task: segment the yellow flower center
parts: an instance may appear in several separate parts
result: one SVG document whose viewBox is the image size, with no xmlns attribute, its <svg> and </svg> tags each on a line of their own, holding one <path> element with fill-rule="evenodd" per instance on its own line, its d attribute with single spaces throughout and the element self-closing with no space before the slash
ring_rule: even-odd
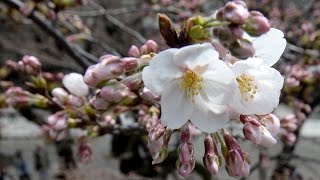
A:
<svg viewBox="0 0 320 180">
<path fill-rule="evenodd" d="M 247 103 L 250 100 L 254 99 L 254 97 L 257 92 L 258 88 L 257 84 L 256 84 L 253 76 L 245 74 L 242 74 L 236 78 L 237 83 L 238 81 L 238 86 L 240 90 L 241 94 L 241 95 Z"/>
<path fill-rule="evenodd" d="M 191 98 L 192 98 L 192 101 L 194 101 L 194 96 L 199 94 L 202 89 L 202 80 L 203 80 L 201 76 L 200 76 L 195 72 L 191 70 L 187 70 L 181 78 L 180 83 L 179 81 L 180 87 L 181 89 L 186 92 L 186 95 Z"/>
</svg>

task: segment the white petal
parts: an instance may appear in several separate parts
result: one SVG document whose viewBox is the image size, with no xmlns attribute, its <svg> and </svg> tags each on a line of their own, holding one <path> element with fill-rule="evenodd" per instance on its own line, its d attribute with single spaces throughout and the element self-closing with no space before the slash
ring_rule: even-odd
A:
<svg viewBox="0 0 320 180">
<path fill-rule="evenodd" d="M 253 40 L 253 46 L 255 50 L 255 55 L 260 58 L 263 59 L 265 65 L 271 66 L 275 64 L 280 58 L 284 51 L 286 46 L 286 39 L 283 38 L 284 36 L 283 32 L 277 29 L 271 27 L 270 31 L 254 39 Z"/>
<path fill-rule="evenodd" d="M 261 126 L 262 133 L 261 136 L 261 140 L 260 145 L 261 145 L 265 147 L 270 147 L 275 144 L 277 143 L 276 139 L 272 136 L 268 130 L 263 126 Z"/>
<path fill-rule="evenodd" d="M 62 82 L 63 82 L 64 87 L 71 93 L 74 95 L 79 96 L 84 96 L 88 95 L 89 91 L 89 90 L 88 86 L 84 83 L 83 76 L 83 75 L 76 73 L 71 73 L 66 75 L 65 75 Z"/>
<path fill-rule="evenodd" d="M 173 80 L 178 77 L 181 76 L 182 72 L 180 71 L 179 67 L 174 64 L 173 59 L 173 57 L 174 53 L 179 49 L 169 49 L 159 53 L 155 56 L 154 56 L 149 65 L 149 66 L 144 68 L 142 72 L 142 78 L 144 83 L 146 87 L 156 94 L 161 95 L 163 91 L 167 88 L 166 86 Z"/>
<path fill-rule="evenodd" d="M 184 125 L 189 119 L 193 106 L 191 101 L 181 90 L 177 81 L 175 81 L 168 84 L 161 97 L 161 122 L 169 128 L 172 129 L 177 129 Z"/>
<path fill-rule="evenodd" d="M 229 119 L 226 110 L 226 106 L 216 105 L 208 103 L 203 100 L 201 96 L 196 96 L 195 99 L 194 108 L 190 119 L 193 124 L 202 131 L 208 133 L 212 133 L 217 131 L 225 127 Z"/>
<path fill-rule="evenodd" d="M 262 115 L 270 113 L 278 106 L 279 102 L 279 98 L 281 89 L 283 85 L 283 78 L 280 73 L 276 70 L 267 66 L 259 66 L 258 68 L 252 67 L 248 62 L 250 61 L 245 61 L 240 63 L 236 62 L 232 69 L 237 76 L 243 74 L 252 75 L 258 87 L 257 92 L 254 96 L 254 98 L 246 102 L 240 94 L 240 90 L 235 91 L 234 101 L 231 103 L 231 107 L 235 109 L 238 113 L 247 115 L 252 114 Z"/>
<path fill-rule="evenodd" d="M 180 49 L 175 53 L 174 57 L 174 61 L 178 66 L 192 69 L 198 66 L 202 66 L 206 65 L 212 61 L 214 60 L 218 60 L 219 56 L 219 54 L 218 53 L 210 43 L 205 43 L 203 44 L 197 44 L 184 47 Z"/>
<path fill-rule="evenodd" d="M 235 80 L 235 77 L 230 67 L 220 60 L 213 60 L 207 67 L 205 71 L 202 75 L 203 79 L 203 91 L 208 97 L 211 103 L 223 105 L 231 102 L 233 98 L 233 92 L 236 87 L 237 89 L 237 84 Z"/>
</svg>

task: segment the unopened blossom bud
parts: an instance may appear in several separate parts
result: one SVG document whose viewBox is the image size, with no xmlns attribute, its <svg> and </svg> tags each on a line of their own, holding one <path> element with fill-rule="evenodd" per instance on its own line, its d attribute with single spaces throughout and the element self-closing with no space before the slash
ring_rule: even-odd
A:
<svg viewBox="0 0 320 180">
<path fill-rule="evenodd" d="M 100 125 L 104 127 L 109 126 L 114 126 L 116 123 L 116 121 L 112 115 L 108 114 L 104 114 L 101 118 L 99 122 L 99 126 Z"/>
<path fill-rule="evenodd" d="M 148 48 L 146 44 L 145 44 L 141 46 L 140 48 L 140 52 L 143 56 L 143 54 L 148 54 L 149 52 Z"/>
<path fill-rule="evenodd" d="M 148 104 L 152 104 L 158 101 L 160 98 L 159 96 L 152 92 L 148 89 L 145 86 L 140 92 L 139 94 L 142 99 Z"/>
<path fill-rule="evenodd" d="M 66 102 L 67 99 L 69 94 L 68 93 L 67 91 L 62 88 L 58 87 L 56 88 L 54 88 L 51 92 L 52 96 L 57 99 L 60 103 L 62 103 Z"/>
<path fill-rule="evenodd" d="M 291 146 L 295 144 L 297 138 L 295 134 L 291 132 L 284 132 L 286 133 L 282 134 L 282 139 L 284 143 Z"/>
<path fill-rule="evenodd" d="M 249 35 L 254 36 L 259 36 L 269 31 L 270 29 L 270 25 L 268 19 L 261 13 L 257 11 L 251 11 L 250 14 L 250 16 L 247 21 L 244 27 L 245 30 Z"/>
<path fill-rule="evenodd" d="M 131 90 L 129 91 L 134 91 L 140 89 L 140 88 L 142 85 L 142 78 L 141 73 L 137 73 L 126 77 L 120 81 L 120 82 L 126 86 Z"/>
<path fill-rule="evenodd" d="M 39 59 L 33 56 L 29 56 L 27 55 L 23 57 L 22 60 L 24 67 L 24 69 L 27 74 L 30 74 L 35 75 L 39 73 L 41 69 L 41 64 L 39 60 L 37 60 Z"/>
<path fill-rule="evenodd" d="M 228 26 L 222 26 L 214 28 L 213 29 L 213 33 L 218 39 L 224 43 L 229 43 L 238 39 L 242 38 L 243 34 L 243 30 L 237 25 L 232 24 Z"/>
<path fill-rule="evenodd" d="M 78 73 L 71 73 L 66 75 L 65 75 L 62 81 L 62 82 L 64 86 L 71 94 L 81 97 L 87 96 L 89 92 L 89 88 L 85 83 L 83 79 L 83 75 L 82 75 Z"/>
<path fill-rule="evenodd" d="M 103 110 L 107 109 L 110 105 L 110 103 L 99 97 L 96 97 L 90 100 L 90 104 L 92 105 L 94 109 L 99 110 Z"/>
<path fill-rule="evenodd" d="M 48 123 L 53 129 L 58 131 L 61 130 L 66 129 L 68 125 L 68 116 L 65 112 L 61 111 L 60 111 L 53 114 L 48 117 Z"/>
<path fill-rule="evenodd" d="M 295 115 L 293 114 L 289 115 L 288 115 L 281 119 L 281 127 L 291 132 L 295 131 L 298 127 L 299 121 Z"/>
<path fill-rule="evenodd" d="M 125 72 L 129 72 L 135 70 L 139 65 L 138 59 L 133 57 L 125 57 L 127 58 L 122 58 L 121 61 L 123 64 Z"/>
<path fill-rule="evenodd" d="M 249 154 L 245 152 L 243 152 L 243 155 L 244 161 L 242 165 L 242 170 L 241 168 L 242 175 L 240 176 L 247 177 L 250 175 L 250 169 L 251 159 Z"/>
<path fill-rule="evenodd" d="M 99 95 L 106 101 L 112 103 L 118 103 L 126 98 L 130 95 L 130 91 L 128 87 L 122 84 L 115 84 L 117 85 L 104 86 L 101 90 Z"/>
<path fill-rule="evenodd" d="M 246 5 L 243 1 L 239 0 L 235 0 L 235 1 L 228 2 L 223 9 L 223 19 L 228 21 L 232 23 L 241 25 L 244 24 L 249 16 L 249 13 Z"/>
<path fill-rule="evenodd" d="M 5 66 L 10 69 L 16 71 L 20 68 L 19 67 L 18 63 L 12 60 L 8 60 L 5 62 Z"/>
<path fill-rule="evenodd" d="M 263 145 L 261 146 L 269 147 L 273 145 L 277 142 L 266 127 L 260 123 L 257 119 L 249 116 L 243 115 L 242 116 L 241 114 L 240 119 L 244 124 L 243 128 L 243 132 L 246 138 L 256 144 Z M 267 122 L 269 125 L 271 129 L 275 129 L 270 122 Z M 265 120 L 268 121 L 270 120 Z"/>
<path fill-rule="evenodd" d="M 279 133 L 280 129 L 280 120 L 273 114 L 270 114 L 266 115 L 260 116 L 260 121 L 267 129 L 271 134 L 273 136 L 275 136 Z"/>
<path fill-rule="evenodd" d="M 93 66 L 89 66 L 86 71 L 84 75 L 84 82 L 89 86 L 93 87 L 97 86 L 100 81 L 100 79 L 97 79 L 94 75 L 94 70 L 96 65 L 91 65 Z"/>
<path fill-rule="evenodd" d="M 211 175 L 215 175 L 219 172 L 218 171 L 220 165 L 218 153 L 217 147 L 211 135 L 209 134 L 207 134 L 204 141 L 205 151 L 204 157 L 203 158 L 203 162 L 205 166 L 211 174 Z"/>
<path fill-rule="evenodd" d="M 191 136 L 190 129 L 191 125 L 188 121 L 181 129 L 180 136 L 180 144 L 178 148 L 178 159 L 176 164 L 178 173 L 182 176 L 185 177 L 189 175 L 192 171 L 193 170 L 195 165 L 194 152 L 194 147 L 191 141 Z"/>
<path fill-rule="evenodd" d="M 85 138 L 84 136 L 81 140 L 80 138 L 80 144 L 78 148 L 78 152 L 77 155 L 80 161 L 80 162 L 85 163 L 87 163 L 91 161 L 92 159 L 92 155 L 93 153 L 91 144 L 85 139 Z"/>
<path fill-rule="evenodd" d="M 6 96 L 6 103 L 11 106 L 21 106 L 28 105 L 31 101 L 31 93 L 22 89 L 21 87 L 17 87 L 13 86 L 13 87 L 8 88 L 5 94 Z"/>
<path fill-rule="evenodd" d="M 129 50 L 128 54 L 129 56 L 139 58 L 140 56 L 140 52 L 138 47 L 134 45 L 133 44 Z"/>
<path fill-rule="evenodd" d="M 160 138 L 165 132 L 166 129 L 159 121 L 155 126 L 151 128 L 148 134 L 149 138 L 149 139 L 154 140 L 156 140 Z"/>
<path fill-rule="evenodd" d="M 80 97 L 72 95 L 68 95 L 67 100 L 68 104 L 69 104 L 75 107 L 79 107 L 83 105 L 84 103 L 83 99 Z"/>
<path fill-rule="evenodd" d="M 243 39 L 239 39 L 230 44 L 230 48 L 229 49 L 232 55 L 240 59 L 246 59 L 253 56 L 255 52 L 255 50 L 252 44 L 249 40 Z"/>
<path fill-rule="evenodd" d="M 149 53 L 153 52 L 156 53 L 157 53 L 159 49 L 158 45 L 155 41 L 151 40 L 148 40 L 146 43 L 147 48 Z"/>
<path fill-rule="evenodd" d="M 161 137 L 157 139 L 153 139 L 149 138 L 148 143 L 148 147 L 150 154 L 152 158 L 153 159 L 152 164 L 156 164 L 160 163 L 164 161 L 168 155 L 168 144 L 171 137 L 172 132 L 173 131 L 168 129 L 168 130 L 165 131 Z"/>
</svg>

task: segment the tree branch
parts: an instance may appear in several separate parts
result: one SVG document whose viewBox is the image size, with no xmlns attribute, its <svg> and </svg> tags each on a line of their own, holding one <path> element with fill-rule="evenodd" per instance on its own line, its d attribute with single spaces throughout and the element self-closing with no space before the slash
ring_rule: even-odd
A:
<svg viewBox="0 0 320 180">
<path fill-rule="evenodd" d="M 84 69 L 91 65 L 85 57 L 78 51 L 79 47 L 77 49 L 75 45 L 74 45 L 66 41 L 63 35 L 50 24 L 45 21 L 41 16 L 34 11 L 32 11 L 27 17 L 30 19 L 42 29 L 46 32 L 58 42 L 66 51 L 73 59 L 75 59 L 78 64 Z M 18 0 L 4 0 L 5 3 L 14 8 L 18 10 L 20 10 L 24 5 L 24 3 Z"/>
</svg>

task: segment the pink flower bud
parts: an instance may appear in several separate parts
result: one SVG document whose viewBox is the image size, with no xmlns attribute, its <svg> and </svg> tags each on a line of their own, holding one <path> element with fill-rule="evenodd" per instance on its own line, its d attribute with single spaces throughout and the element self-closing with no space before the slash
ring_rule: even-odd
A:
<svg viewBox="0 0 320 180">
<path fill-rule="evenodd" d="M 128 55 L 134 57 L 139 58 L 140 56 L 140 52 L 137 46 L 132 45 L 128 53 Z"/>
<path fill-rule="evenodd" d="M 250 175 L 250 163 L 251 165 L 250 155 L 248 153 L 244 152 L 243 151 L 243 155 L 244 161 L 242 165 L 242 170 L 241 168 L 242 175 L 240 176 L 247 177 Z"/>
<path fill-rule="evenodd" d="M 124 73 L 124 67 L 122 62 L 121 61 L 120 57 L 111 55 L 105 55 L 100 58 L 101 62 L 96 65 L 93 72 L 93 76 L 101 81 L 104 80 L 108 80 L 116 77 Z"/>
<path fill-rule="evenodd" d="M 94 97 L 96 98 L 90 100 L 90 104 L 92 105 L 94 109 L 99 110 L 103 110 L 107 109 L 110 105 L 111 104 L 107 102 L 103 99 L 98 97 Z"/>
<path fill-rule="evenodd" d="M 147 48 L 149 53 L 152 52 L 157 53 L 158 51 L 158 45 L 155 41 L 151 40 L 148 40 L 146 43 Z"/>
<path fill-rule="evenodd" d="M 139 89 L 140 88 L 142 84 L 142 80 L 141 73 L 137 73 L 135 74 L 134 74 L 130 76 L 126 77 L 120 81 L 120 82 L 126 86 L 131 90 L 129 91 L 134 91 Z"/>
<path fill-rule="evenodd" d="M 116 124 L 116 120 L 114 119 L 112 115 L 108 114 L 104 114 L 101 118 L 99 122 L 99 126 L 100 125 L 104 127 L 110 126 L 114 126 Z"/>
<path fill-rule="evenodd" d="M 164 161 L 168 155 L 168 145 L 172 132 L 171 130 L 167 130 L 159 139 L 153 139 L 149 138 L 148 143 L 148 148 L 153 160 L 152 163 L 152 164 L 156 164 L 160 163 Z"/>
<path fill-rule="evenodd" d="M 242 176 L 242 166 L 244 162 L 242 151 L 236 150 L 230 150 L 227 154 L 226 159 L 225 157 L 226 163 L 226 169 L 229 175 L 233 177 L 238 177 Z"/>
<path fill-rule="evenodd" d="M 18 63 L 12 60 L 8 60 L 5 62 L 5 66 L 10 69 L 15 71 L 19 70 L 19 66 Z"/>
<path fill-rule="evenodd" d="M 51 92 L 52 96 L 56 98 L 59 102 L 63 104 L 65 103 L 67 99 L 69 94 L 67 94 L 69 93 L 62 88 L 58 87 L 56 88 L 54 88 Z"/>
<path fill-rule="evenodd" d="M 296 139 L 297 139 L 295 134 L 290 132 L 285 132 L 282 136 L 282 138 L 283 142 L 287 144 L 288 145 L 294 145 L 296 141 Z"/>
<path fill-rule="evenodd" d="M 68 103 L 69 104 L 75 107 L 79 107 L 83 105 L 84 103 L 83 99 L 77 96 L 72 95 L 68 95 L 67 101 Z"/>
<path fill-rule="evenodd" d="M 39 73 L 41 69 L 41 64 L 39 60 L 37 60 L 39 59 L 33 56 L 29 56 L 27 55 L 23 57 L 22 60 L 24 67 L 24 69 L 27 74 L 30 74 L 35 75 Z"/>
<path fill-rule="evenodd" d="M 140 47 L 140 51 L 141 55 L 148 54 L 149 52 L 148 48 L 146 44 L 145 44 Z"/>
<path fill-rule="evenodd" d="M 64 113 L 66 112 L 60 111 L 53 114 L 48 117 L 48 124 L 55 130 L 59 131 L 67 128 L 68 124 L 68 118 L 67 114 Z"/>
<path fill-rule="evenodd" d="M 123 100 L 130 95 L 130 91 L 129 88 L 122 84 L 115 84 L 117 85 L 109 86 L 104 86 L 101 90 L 99 95 L 106 101 L 112 103 L 118 103 Z"/>
<path fill-rule="evenodd" d="M 139 94 L 142 99 L 148 104 L 153 104 L 158 101 L 159 101 L 160 97 L 154 93 L 149 90 L 145 86 Z"/>
<path fill-rule="evenodd" d="M 138 60 L 139 59 L 132 57 L 128 57 L 126 58 L 122 58 L 121 61 L 123 63 L 124 69 L 127 73 L 128 72 L 135 70 L 139 65 Z"/>
<path fill-rule="evenodd" d="M 93 75 L 94 69 L 96 65 L 93 65 L 89 67 L 88 68 L 85 73 L 84 76 L 84 82 L 89 86 L 93 87 L 97 86 L 97 84 L 101 81 L 98 79 Z"/>
<path fill-rule="evenodd" d="M 267 129 L 271 134 L 273 136 L 275 136 L 279 133 L 280 129 L 280 120 L 273 114 L 270 114 L 266 115 L 260 116 L 260 121 Z"/>
<path fill-rule="evenodd" d="M 239 24 L 240 25 L 244 24 L 249 16 L 249 13 L 246 5 L 243 1 L 239 0 L 235 0 L 235 1 L 228 2 L 225 6 L 223 10 L 224 10 L 223 15 L 224 19 L 231 22 L 235 24 Z"/>
<path fill-rule="evenodd" d="M 243 132 L 245 136 L 245 138 L 251 141 L 256 144 L 259 144 L 261 141 L 261 125 L 257 120 L 253 120 L 245 123 L 243 127 Z"/>
<path fill-rule="evenodd" d="M 78 152 L 77 155 L 79 159 L 82 163 L 87 163 L 91 161 L 92 159 L 92 155 L 93 153 L 91 144 L 87 143 L 89 142 L 84 141 L 83 143 L 82 141 L 78 148 Z"/>
<path fill-rule="evenodd" d="M 219 160 L 217 147 L 211 136 L 212 135 L 207 134 L 204 141 L 205 151 L 204 157 L 203 158 L 203 162 L 205 166 L 211 174 L 212 175 L 216 175 L 218 172 L 219 164 L 220 166 Z"/>
<path fill-rule="evenodd" d="M 251 11 L 250 14 L 250 18 L 249 16 L 248 20 L 245 25 L 244 28 L 247 33 L 252 36 L 259 36 L 269 31 L 270 30 L 270 26 L 269 22 L 267 18 L 263 16 L 263 14 L 257 11 Z"/>
<path fill-rule="evenodd" d="M 155 126 L 151 128 L 148 134 L 149 138 L 149 139 L 154 140 L 156 140 L 160 138 L 165 132 L 166 129 L 159 121 Z"/>
<path fill-rule="evenodd" d="M 8 88 L 5 94 L 6 96 L 6 103 L 11 106 L 20 106 L 29 105 L 27 104 L 31 103 L 31 98 L 32 94 L 29 92 L 24 90 L 20 87 L 16 87 L 15 86 Z"/>
</svg>

